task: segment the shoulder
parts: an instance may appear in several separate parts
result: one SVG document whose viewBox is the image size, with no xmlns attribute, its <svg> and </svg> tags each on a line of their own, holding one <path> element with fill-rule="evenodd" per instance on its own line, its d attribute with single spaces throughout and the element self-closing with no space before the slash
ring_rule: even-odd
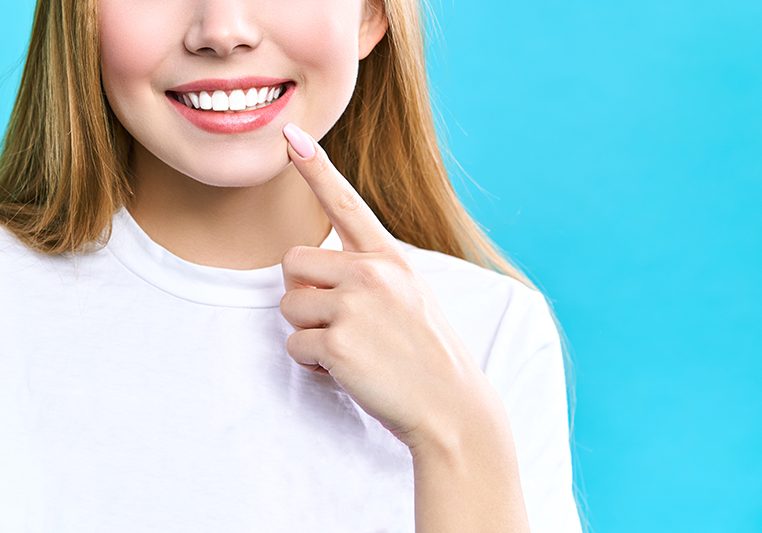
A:
<svg viewBox="0 0 762 533">
<path fill-rule="evenodd" d="M 0 315 L 2 319 L 0 326 L 0 331 L 7 334 L 4 328 L 10 327 L 11 317 L 10 309 L 14 309 L 14 313 L 18 313 L 27 308 L 28 292 L 37 288 L 39 284 L 39 275 L 40 268 L 44 263 L 44 258 L 38 257 L 39 253 L 24 245 L 5 225 L 0 224 Z"/>
<path fill-rule="evenodd" d="M 68 269 L 71 264 L 71 254 L 51 255 L 43 253 L 28 246 L 23 242 L 9 229 L 4 225 L 0 224 L 0 283 L 6 290 L 10 284 L 20 287 L 38 283 L 42 280 L 41 274 L 57 276 Z"/>
<path fill-rule="evenodd" d="M 9 229 L 0 222 L 0 265 L 4 265 L 19 261 L 44 260 L 47 256 L 27 246 Z"/>
<path fill-rule="evenodd" d="M 471 350 L 484 370 L 490 353 L 495 350 L 516 354 L 517 359 L 533 349 L 536 345 L 554 341 L 557 333 L 550 306 L 543 293 L 510 276 L 444 253 L 420 248 L 398 239 L 409 263 L 432 289 L 451 324 Z"/>
<path fill-rule="evenodd" d="M 28 261 L 38 255 L 43 255 L 31 249 L 21 242 L 15 234 L 3 224 L 0 224 L 0 271 L 4 271 L 13 266 L 17 266 L 19 261 Z"/>
<path fill-rule="evenodd" d="M 481 266 L 466 260 L 437 251 L 421 248 L 397 239 L 402 248 L 409 263 L 431 283 L 446 283 L 451 290 L 466 296 L 472 291 L 480 291 L 485 289 L 498 290 L 506 295 L 515 291 L 535 291 L 518 280 L 506 275 Z"/>
<path fill-rule="evenodd" d="M 550 310 L 543 293 L 508 275 L 481 266 L 460 258 L 436 251 L 419 248 L 398 239 L 410 264 L 432 287 L 437 289 L 443 298 L 458 300 L 462 305 L 471 302 L 481 307 L 496 306 L 501 313 L 516 312 L 531 310 L 542 313 Z"/>
</svg>

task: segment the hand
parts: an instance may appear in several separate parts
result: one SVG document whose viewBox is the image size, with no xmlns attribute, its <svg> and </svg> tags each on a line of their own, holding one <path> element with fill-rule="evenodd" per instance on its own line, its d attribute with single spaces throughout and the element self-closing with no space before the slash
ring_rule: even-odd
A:
<svg viewBox="0 0 762 533">
<path fill-rule="evenodd" d="M 485 399 L 495 399 L 494 390 L 442 313 L 432 291 L 407 262 L 403 250 L 344 176 L 335 168 L 322 147 L 309 136 L 298 139 L 301 130 L 287 126 L 283 131 L 301 151 L 308 152 L 310 144 L 314 153 L 308 160 L 301 158 L 290 142 L 287 149 L 293 163 L 312 189 L 342 241 L 343 251 L 304 246 L 291 247 L 281 260 L 286 292 L 279 303 L 283 317 L 297 329 L 287 338 L 286 349 L 296 362 L 308 369 L 329 374 L 362 408 L 411 449 L 432 439 L 443 437 L 462 420 L 470 418 L 485 405 Z"/>
</svg>

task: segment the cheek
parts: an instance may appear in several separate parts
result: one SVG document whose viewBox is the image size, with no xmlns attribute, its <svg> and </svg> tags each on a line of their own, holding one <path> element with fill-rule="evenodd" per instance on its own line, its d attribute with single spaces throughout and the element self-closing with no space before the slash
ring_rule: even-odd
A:
<svg viewBox="0 0 762 533">
<path fill-rule="evenodd" d="M 106 0 L 101 2 L 99 7 L 100 47 L 104 86 L 111 96 L 119 100 L 125 95 L 139 91 L 140 86 L 146 87 L 145 82 L 153 77 L 168 45 L 171 33 L 166 29 L 170 26 L 162 12 L 167 10 L 167 6 L 153 1 L 154 9 L 148 9 L 148 2 L 142 1 Z"/>
<path fill-rule="evenodd" d="M 358 23 L 359 15 L 357 3 L 344 0 L 298 1 L 299 9 L 290 10 L 293 14 L 281 14 L 279 23 L 271 26 L 273 39 L 277 41 L 286 55 L 304 73 L 305 93 L 311 105 L 310 115 L 324 123 L 329 120 L 333 123 L 348 104 L 355 87 L 358 67 Z"/>
<path fill-rule="evenodd" d="M 334 63 L 338 65 L 357 60 L 357 31 L 354 27 L 353 12 L 341 13 L 331 9 L 318 9 L 312 8 L 295 16 L 289 16 L 277 27 L 278 40 L 286 45 L 293 55 L 298 55 L 301 64 L 324 68 L 326 64 Z"/>
</svg>

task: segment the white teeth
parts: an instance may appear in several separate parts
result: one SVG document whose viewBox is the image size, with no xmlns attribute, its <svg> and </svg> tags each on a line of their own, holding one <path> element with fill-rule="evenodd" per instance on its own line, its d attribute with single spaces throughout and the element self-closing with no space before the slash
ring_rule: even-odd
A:
<svg viewBox="0 0 762 533">
<path fill-rule="evenodd" d="M 229 99 L 229 109 L 234 111 L 246 109 L 246 101 L 244 93 L 242 90 L 235 90 L 230 93 Z"/>
<path fill-rule="evenodd" d="M 212 97 L 205 91 L 201 91 L 199 94 L 199 98 L 200 108 L 203 110 L 212 110 Z"/>
<path fill-rule="evenodd" d="M 259 89 L 258 96 L 258 101 L 257 99 L 258 104 L 264 103 L 267 95 L 268 89 L 267 87 L 262 87 L 264 88 Z"/>
<path fill-rule="evenodd" d="M 229 108 L 229 99 L 226 93 L 220 90 L 215 90 L 212 95 L 212 109 L 215 111 L 227 111 Z"/>
<path fill-rule="evenodd" d="M 252 107 L 256 105 L 257 105 L 257 97 L 258 91 L 254 88 L 250 88 L 246 93 L 246 104 L 248 107 Z"/>
<path fill-rule="evenodd" d="M 178 93 L 178 99 L 188 107 L 195 109 L 222 111 L 241 111 L 261 108 L 278 98 L 283 91 L 283 85 L 270 87 L 252 88 L 247 90 L 237 89 L 232 91 L 228 94 L 221 90 L 215 90 L 211 94 L 207 91 Z"/>
</svg>

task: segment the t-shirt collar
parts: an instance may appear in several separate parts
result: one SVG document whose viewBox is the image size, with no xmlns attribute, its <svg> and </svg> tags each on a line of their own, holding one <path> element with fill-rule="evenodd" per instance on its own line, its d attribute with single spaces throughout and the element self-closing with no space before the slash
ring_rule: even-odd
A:
<svg viewBox="0 0 762 533">
<path fill-rule="evenodd" d="M 201 265 L 180 258 L 153 240 L 139 225 L 123 205 L 114 215 L 111 236 L 106 247 L 125 267 L 140 278 L 161 290 L 192 302 L 216 306 L 256 308 L 277 307 L 285 291 L 280 263 L 271 266 L 246 270 L 241 270 Z M 332 227 L 329 233 L 321 244 L 320 248 L 341 251 L 343 246 L 336 230 Z"/>
</svg>

